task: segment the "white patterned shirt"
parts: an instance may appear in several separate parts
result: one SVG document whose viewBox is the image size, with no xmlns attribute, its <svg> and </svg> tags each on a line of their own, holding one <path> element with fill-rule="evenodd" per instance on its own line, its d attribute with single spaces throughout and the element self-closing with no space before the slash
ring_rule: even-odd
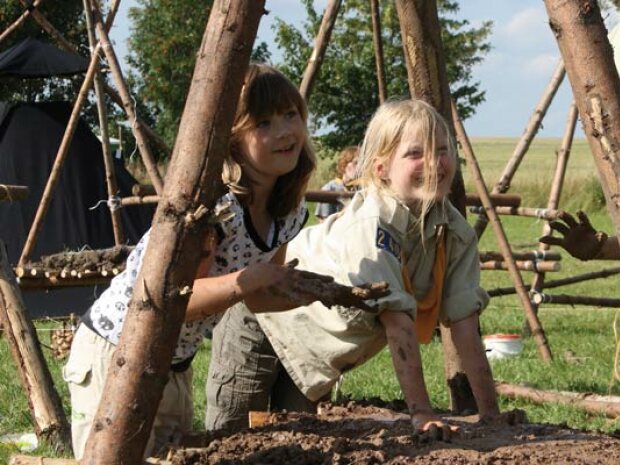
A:
<svg viewBox="0 0 620 465">
<path fill-rule="evenodd" d="M 215 252 L 214 260 L 207 276 L 218 276 L 238 271 L 252 264 L 269 262 L 281 246 L 289 242 L 303 228 L 308 216 L 304 201 L 286 216 L 275 220 L 272 244 L 265 244 L 253 227 L 249 211 L 242 206 L 234 194 L 228 193 L 219 199 L 215 210 L 224 213 L 217 216 L 224 218 L 215 225 L 219 239 Z M 118 344 L 123 324 L 148 242 L 150 230 L 145 233 L 128 258 L 125 270 L 113 279 L 110 285 L 93 304 L 83 318 L 87 325 L 114 345 Z M 206 334 L 210 332 L 221 318 L 223 311 L 202 320 L 183 323 L 173 358 L 173 364 L 181 362 L 193 357 Z"/>
</svg>

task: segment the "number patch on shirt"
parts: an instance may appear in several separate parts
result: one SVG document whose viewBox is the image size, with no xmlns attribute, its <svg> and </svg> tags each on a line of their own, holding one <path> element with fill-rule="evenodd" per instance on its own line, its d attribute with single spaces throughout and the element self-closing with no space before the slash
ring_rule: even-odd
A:
<svg viewBox="0 0 620 465">
<path fill-rule="evenodd" d="M 394 256 L 400 261 L 401 252 L 401 248 L 400 244 L 396 241 L 388 231 L 378 226 L 376 237 L 376 246 L 381 249 L 385 250 Z"/>
</svg>

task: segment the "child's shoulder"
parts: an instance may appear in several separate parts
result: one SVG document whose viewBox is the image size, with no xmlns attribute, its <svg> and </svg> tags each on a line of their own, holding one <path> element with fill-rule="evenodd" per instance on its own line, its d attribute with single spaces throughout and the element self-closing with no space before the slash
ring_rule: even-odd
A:
<svg viewBox="0 0 620 465">
<path fill-rule="evenodd" d="M 396 199 L 373 188 L 357 191 L 347 209 L 350 217 L 350 221 L 373 221 L 378 224 L 388 225 L 389 228 L 400 234 L 405 234 L 408 226 L 410 214 L 409 209 Z"/>
<path fill-rule="evenodd" d="M 448 225 L 448 229 L 452 231 L 463 243 L 470 243 L 476 239 L 476 233 L 463 215 L 454 207 L 450 201 L 445 201 L 445 209 Z"/>
</svg>

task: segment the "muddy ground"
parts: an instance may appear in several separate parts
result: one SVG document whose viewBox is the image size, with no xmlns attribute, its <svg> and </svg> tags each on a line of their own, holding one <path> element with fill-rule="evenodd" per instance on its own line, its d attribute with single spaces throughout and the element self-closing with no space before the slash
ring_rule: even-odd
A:
<svg viewBox="0 0 620 465">
<path fill-rule="evenodd" d="M 318 415 L 292 414 L 272 414 L 267 419 L 270 424 L 218 439 L 205 440 L 202 447 L 176 451 L 172 457 L 172 465 L 216 464 L 220 465 L 281 464 L 299 465 L 322 464 L 347 465 L 362 464 L 471 465 L 561 464 L 572 465 L 620 465 L 620 431 L 610 435 L 574 430 L 560 425 L 538 424 L 520 424 L 512 426 L 481 425 L 476 423 L 477 416 L 452 418 L 452 423 L 461 426 L 460 434 L 446 442 L 413 436 L 407 415 L 393 408 L 380 407 L 369 403 L 351 403 L 344 406 L 324 404 Z"/>
</svg>

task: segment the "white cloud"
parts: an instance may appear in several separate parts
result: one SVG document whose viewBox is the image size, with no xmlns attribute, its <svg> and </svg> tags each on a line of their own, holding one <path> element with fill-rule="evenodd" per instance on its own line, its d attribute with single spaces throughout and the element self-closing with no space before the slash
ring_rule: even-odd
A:
<svg viewBox="0 0 620 465">
<path fill-rule="evenodd" d="M 520 11 L 513 15 L 506 25 L 505 32 L 507 35 L 515 37 L 527 37 L 531 34 L 540 30 L 541 26 L 548 27 L 546 26 L 548 19 L 543 7 L 532 7 Z"/>
<path fill-rule="evenodd" d="M 534 79 L 538 79 L 546 77 L 550 78 L 554 70 L 557 66 L 560 58 L 559 53 L 555 54 L 549 53 L 542 53 L 544 54 L 539 54 L 526 61 L 523 66 L 523 74 L 527 77 Z"/>
</svg>

